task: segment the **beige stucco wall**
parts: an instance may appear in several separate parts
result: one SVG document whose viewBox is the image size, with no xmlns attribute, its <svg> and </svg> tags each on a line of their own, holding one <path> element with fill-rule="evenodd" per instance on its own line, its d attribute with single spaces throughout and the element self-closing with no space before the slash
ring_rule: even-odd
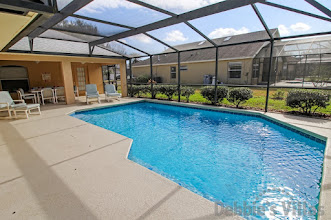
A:
<svg viewBox="0 0 331 220">
<path fill-rule="evenodd" d="M 30 87 L 63 86 L 65 87 L 67 104 L 70 104 L 74 102 L 74 98 L 73 85 L 76 81 L 74 64 L 86 66 L 86 83 L 91 83 L 96 84 L 100 93 L 104 93 L 103 87 L 101 65 L 111 65 L 118 64 L 120 65 L 121 77 L 121 87 L 122 97 L 127 96 L 126 73 L 126 64 L 124 59 L 110 59 L 106 58 L 84 57 L 59 56 L 49 55 L 8 53 L 0 53 L 0 65 L 14 65 L 23 66 L 27 68 L 29 76 Z M 51 72 L 51 81 L 47 82 L 42 82 L 41 75 L 44 72 Z"/>
<path fill-rule="evenodd" d="M 228 84 L 251 84 L 252 70 L 252 59 L 236 59 L 238 60 L 223 61 L 219 61 L 218 72 L 218 81 Z M 187 66 L 187 70 L 181 70 L 181 84 L 203 84 L 203 75 L 215 75 L 215 62 L 207 61 L 208 62 L 185 63 L 181 63 L 182 66 Z M 163 83 L 177 83 L 177 79 L 170 79 L 170 68 L 175 65 L 177 72 L 176 78 L 178 75 L 178 71 L 177 64 L 169 64 L 165 65 L 153 65 L 153 76 L 157 77 L 161 77 Z M 242 62 L 242 71 L 241 78 L 235 79 L 229 78 L 228 67 L 228 62 Z M 133 76 L 137 77 L 141 75 L 150 75 L 150 66 L 148 65 L 146 66 L 133 66 Z"/>
<path fill-rule="evenodd" d="M 62 73 L 60 62 L 44 62 L 22 61 L 1 61 L 0 59 L 0 66 L 4 66 L 11 65 L 26 67 L 27 69 L 29 79 L 29 83 L 30 87 L 39 87 L 58 86 L 63 86 L 63 82 Z M 42 78 L 42 73 L 46 73 L 46 72 L 51 74 L 51 80 L 49 81 L 43 81 Z"/>
<path fill-rule="evenodd" d="M 96 63 L 84 63 L 84 64 L 75 62 L 77 63 L 72 63 L 73 84 L 77 86 L 78 85 L 77 78 L 77 68 L 84 68 L 86 81 L 86 84 L 95 84 L 97 85 L 97 89 L 100 94 L 102 94 L 104 93 L 104 89 L 102 75 L 102 65 L 104 64 Z M 85 95 L 85 93 L 84 91 L 80 91 L 80 95 Z"/>
</svg>

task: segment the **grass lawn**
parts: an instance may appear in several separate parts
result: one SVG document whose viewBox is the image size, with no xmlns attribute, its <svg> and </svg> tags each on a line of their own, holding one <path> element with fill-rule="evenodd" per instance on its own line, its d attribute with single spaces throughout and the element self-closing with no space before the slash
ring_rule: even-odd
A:
<svg viewBox="0 0 331 220">
<path fill-rule="evenodd" d="M 260 110 L 264 110 L 265 106 L 266 94 L 266 89 L 262 88 L 252 88 L 253 92 L 253 98 L 249 99 L 246 103 L 241 104 L 242 107 L 251 109 Z M 298 111 L 298 109 L 294 109 L 287 106 L 286 105 L 285 97 L 287 96 L 288 89 L 282 89 L 285 93 L 283 100 L 277 100 L 272 98 L 277 89 L 270 88 L 270 91 L 268 108 L 270 111 L 289 112 L 294 111 Z M 199 87 L 197 88 L 194 95 L 190 96 L 189 101 L 193 103 L 211 103 L 203 97 L 200 93 Z M 316 113 L 326 114 L 331 116 L 331 101 L 327 107 L 328 108 L 322 109 L 317 109 Z M 236 107 L 226 99 L 224 99 L 221 105 L 231 107 Z M 167 99 L 166 95 L 159 94 L 155 96 L 158 99 Z M 142 97 L 151 98 L 151 94 L 147 93 L 142 95 Z M 186 98 L 181 95 L 181 101 L 186 103 Z M 178 100 L 178 96 L 173 96 L 172 100 Z"/>
</svg>

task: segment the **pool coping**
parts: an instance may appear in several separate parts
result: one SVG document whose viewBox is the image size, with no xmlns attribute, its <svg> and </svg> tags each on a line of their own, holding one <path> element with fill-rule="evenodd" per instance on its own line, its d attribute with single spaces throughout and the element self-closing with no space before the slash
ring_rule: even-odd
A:
<svg viewBox="0 0 331 220">
<path fill-rule="evenodd" d="M 331 142 L 330 141 L 331 135 L 327 137 L 325 136 L 294 125 L 290 122 L 286 122 L 278 119 L 272 116 L 266 115 L 266 113 L 250 110 L 235 109 L 217 106 L 208 106 L 199 104 L 191 103 L 182 103 L 171 101 L 144 99 L 140 100 L 134 100 L 126 103 L 122 103 L 100 106 L 91 107 L 79 109 L 74 110 L 67 113 L 67 116 L 77 112 L 82 112 L 98 110 L 102 109 L 115 107 L 132 104 L 145 102 L 163 104 L 168 105 L 185 107 L 212 111 L 243 115 L 253 116 L 264 119 L 270 122 L 283 127 L 311 139 L 321 143 L 325 144 L 324 158 L 323 161 L 322 175 L 320 187 L 319 203 L 318 212 L 318 219 L 328 219 L 331 215 L 324 214 L 328 207 L 331 211 L 331 202 L 325 194 L 323 189 L 327 189 L 329 184 L 325 183 L 327 179 L 331 179 L 331 175 L 327 174 L 328 157 L 331 157 L 328 152 L 331 147 Z M 135 162 L 128 159 L 128 157 L 132 144 L 133 140 L 132 140 L 129 147 L 126 155 L 126 159 L 136 164 Z M 157 173 L 156 174 L 162 178 L 169 179 Z M 142 167 L 148 170 L 147 168 L 139 164 Z M 295 116 L 299 118 L 304 118 L 299 116 Z M 170 180 L 168 180 L 176 184 L 178 184 Z M 205 197 L 198 195 L 203 198 Z M 151 171 L 152 172 L 155 174 L 155 172 Z"/>
</svg>

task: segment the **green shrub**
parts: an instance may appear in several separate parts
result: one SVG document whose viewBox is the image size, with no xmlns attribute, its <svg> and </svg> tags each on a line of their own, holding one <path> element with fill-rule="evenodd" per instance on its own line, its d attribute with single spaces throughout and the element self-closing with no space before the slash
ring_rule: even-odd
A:
<svg viewBox="0 0 331 220">
<path fill-rule="evenodd" d="M 186 98 L 186 102 L 189 102 L 189 99 L 191 95 L 195 94 L 195 89 L 191 87 L 182 87 L 181 90 L 181 95 L 185 97 Z"/>
<path fill-rule="evenodd" d="M 151 95 L 151 99 L 152 97 L 154 99 L 159 92 L 160 94 L 160 90 L 161 86 L 159 85 L 153 85 L 153 93 L 151 90 L 151 86 L 149 85 L 148 91 Z"/>
<path fill-rule="evenodd" d="M 133 97 L 137 95 L 138 90 L 137 86 L 138 87 L 137 85 L 131 85 L 128 90 L 131 97 Z"/>
<path fill-rule="evenodd" d="M 253 91 L 251 89 L 247 88 L 232 88 L 234 89 L 230 89 L 228 100 L 229 101 L 235 104 L 237 108 L 239 107 L 240 103 L 244 103 L 245 102 L 251 98 L 253 97 Z"/>
<path fill-rule="evenodd" d="M 330 99 L 330 95 L 326 92 L 300 89 L 293 89 L 295 90 L 290 90 L 286 99 L 286 105 L 292 108 L 298 108 L 304 113 L 308 115 L 315 112 L 318 108 L 326 108 Z"/>
<path fill-rule="evenodd" d="M 166 95 L 168 98 L 168 100 L 171 100 L 174 94 L 178 91 L 178 87 L 175 85 L 160 85 L 159 90 L 158 89 L 159 93 Z"/>
<path fill-rule="evenodd" d="M 136 83 L 148 83 L 149 79 L 150 79 L 150 75 L 145 74 L 143 75 L 138 76 L 135 80 Z"/>
<path fill-rule="evenodd" d="M 272 96 L 273 99 L 279 100 L 283 100 L 284 99 L 285 91 L 284 91 L 280 89 L 278 89 Z"/>
<path fill-rule="evenodd" d="M 131 90 L 129 87 L 129 91 L 132 96 L 142 97 L 141 96 L 142 94 L 148 92 L 149 92 L 149 88 L 147 88 L 151 86 L 145 85 L 132 85 L 132 92 L 131 94 Z"/>
<path fill-rule="evenodd" d="M 217 88 L 217 96 L 216 103 L 215 102 L 215 87 L 211 86 L 206 86 L 201 89 L 201 95 L 208 100 L 213 104 L 215 104 L 220 102 L 224 100 L 223 99 L 227 97 L 228 93 L 228 89 L 227 87 L 223 87 L 219 86 Z"/>
</svg>

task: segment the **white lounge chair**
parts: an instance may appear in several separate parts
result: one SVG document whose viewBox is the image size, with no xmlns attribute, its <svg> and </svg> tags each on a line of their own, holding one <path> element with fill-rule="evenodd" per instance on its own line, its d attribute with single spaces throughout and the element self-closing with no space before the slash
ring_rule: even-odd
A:
<svg viewBox="0 0 331 220">
<path fill-rule="evenodd" d="M 40 105 L 38 104 L 27 104 L 23 101 L 25 100 L 13 100 L 10 95 L 8 91 L 0 91 L 0 111 L 7 111 L 10 118 L 12 117 L 11 111 L 12 112 L 13 112 L 16 118 L 17 116 L 17 112 L 24 112 L 26 116 L 26 118 L 29 118 L 29 114 L 31 114 L 31 110 L 35 110 L 34 109 L 38 110 L 39 114 L 41 114 L 40 107 Z M 21 102 L 18 104 L 14 103 L 16 102 Z"/>
<path fill-rule="evenodd" d="M 55 101 L 57 104 L 59 99 L 64 99 L 65 101 L 65 92 L 64 87 L 57 87 L 54 91 L 55 97 Z"/>
<path fill-rule="evenodd" d="M 36 96 L 35 94 L 29 93 L 25 93 L 23 89 L 21 88 L 20 87 L 17 91 L 18 97 L 20 100 L 32 100 L 33 103 L 37 103 Z"/>
<path fill-rule="evenodd" d="M 100 96 L 98 91 L 97 90 L 97 86 L 94 84 L 87 84 L 86 87 L 86 103 L 89 104 L 89 100 L 92 99 L 97 99 L 99 104 L 100 104 Z"/>
<path fill-rule="evenodd" d="M 45 105 L 45 100 L 51 100 L 53 103 L 54 104 L 56 103 L 53 89 L 49 88 L 45 88 L 41 90 L 41 94 L 42 104 Z"/>
<path fill-rule="evenodd" d="M 106 84 L 105 87 L 105 100 L 109 102 L 109 101 L 111 98 L 115 98 L 115 99 L 119 100 L 120 96 L 121 98 L 121 93 L 118 93 L 116 90 L 115 86 L 112 84 Z"/>
</svg>

